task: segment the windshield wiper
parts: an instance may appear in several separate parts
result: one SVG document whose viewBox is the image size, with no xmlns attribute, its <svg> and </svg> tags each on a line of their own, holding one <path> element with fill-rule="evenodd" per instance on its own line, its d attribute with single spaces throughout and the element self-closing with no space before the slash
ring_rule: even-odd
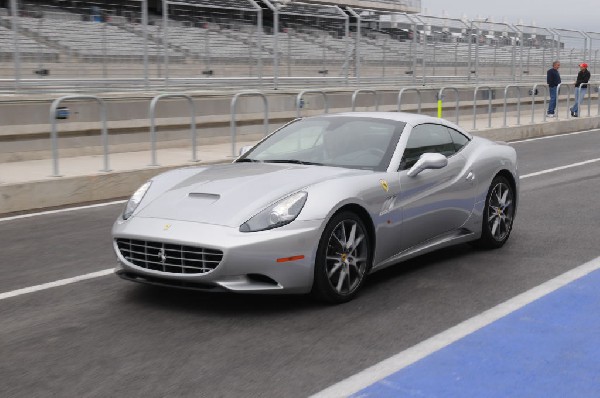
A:
<svg viewBox="0 0 600 398">
<path fill-rule="evenodd" d="M 236 163 L 247 162 L 255 162 L 259 163 L 263 161 L 248 158 L 244 158 L 242 159 L 236 160 Z"/>
<path fill-rule="evenodd" d="M 266 160 L 263 162 L 268 163 L 289 163 L 293 164 L 310 165 L 324 166 L 324 164 L 315 162 L 296 160 L 298 159 L 278 159 L 274 160 Z"/>
</svg>

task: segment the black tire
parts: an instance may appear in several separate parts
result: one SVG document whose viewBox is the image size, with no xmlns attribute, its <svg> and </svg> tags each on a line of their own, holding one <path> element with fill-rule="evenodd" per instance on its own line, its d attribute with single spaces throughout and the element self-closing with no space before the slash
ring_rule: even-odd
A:
<svg viewBox="0 0 600 398">
<path fill-rule="evenodd" d="M 366 228 L 362 220 L 355 213 L 344 211 L 333 216 L 326 226 L 319 243 L 315 265 L 315 271 L 312 296 L 320 300 L 335 304 L 350 301 L 357 295 L 360 288 L 363 284 L 372 262 L 372 245 Z"/>
<path fill-rule="evenodd" d="M 508 239 L 512 230 L 515 212 L 515 194 L 512 186 L 506 178 L 498 175 L 493 180 L 487 194 L 482 219 L 482 233 L 481 238 L 474 243 L 478 247 L 486 249 L 494 249 L 502 247 Z"/>
</svg>

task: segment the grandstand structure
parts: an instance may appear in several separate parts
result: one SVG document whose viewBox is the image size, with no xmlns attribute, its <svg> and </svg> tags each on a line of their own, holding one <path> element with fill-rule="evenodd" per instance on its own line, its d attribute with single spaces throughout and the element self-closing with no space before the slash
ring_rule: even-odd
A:
<svg viewBox="0 0 600 398">
<path fill-rule="evenodd" d="M 7 0 L 0 3 L 0 79 L 20 81 L 62 79 L 130 79 L 142 82 L 183 79 L 197 79 L 198 84 L 219 78 L 272 79 L 279 82 L 288 79 L 308 78 L 323 84 L 336 84 L 361 81 L 387 83 L 391 81 L 421 83 L 451 79 L 474 82 L 540 80 L 554 59 L 560 59 L 566 74 L 577 73 L 577 65 L 584 60 L 594 69 L 597 65 L 600 33 L 570 31 L 565 29 L 435 17 L 420 14 L 420 0 L 335 1 L 321 0 L 119 0 Z"/>
</svg>

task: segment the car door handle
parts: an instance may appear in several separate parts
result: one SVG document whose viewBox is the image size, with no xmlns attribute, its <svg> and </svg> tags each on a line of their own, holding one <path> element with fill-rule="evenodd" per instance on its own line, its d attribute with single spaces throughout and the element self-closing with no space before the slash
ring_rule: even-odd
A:
<svg viewBox="0 0 600 398">
<path fill-rule="evenodd" d="M 471 182 L 475 180 L 475 176 L 473 172 L 471 171 L 467 174 L 466 179 L 467 181 L 471 181 Z"/>
</svg>

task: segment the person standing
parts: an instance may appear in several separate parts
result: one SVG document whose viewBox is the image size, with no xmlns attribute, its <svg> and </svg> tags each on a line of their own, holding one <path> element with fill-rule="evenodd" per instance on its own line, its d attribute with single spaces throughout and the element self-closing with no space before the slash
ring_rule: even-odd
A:
<svg viewBox="0 0 600 398">
<path fill-rule="evenodd" d="M 549 105 L 547 113 L 547 117 L 554 117 L 556 107 L 557 99 L 557 87 L 561 82 L 560 74 L 558 70 L 560 67 L 560 62 L 557 60 L 553 62 L 552 68 L 547 71 L 547 83 L 549 87 L 549 92 L 550 98 Z"/>
<path fill-rule="evenodd" d="M 575 85 L 575 101 L 573 106 L 570 110 L 573 117 L 579 117 L 579 112 L 580 106 L 584 99 L 586 94 L 587 88 L 587 84 L 591 78 L 591 74 L 588 70 L 588 63 L 581 63 L 579 66 L 580 70 L 577 77 Z"/>
</svg>

